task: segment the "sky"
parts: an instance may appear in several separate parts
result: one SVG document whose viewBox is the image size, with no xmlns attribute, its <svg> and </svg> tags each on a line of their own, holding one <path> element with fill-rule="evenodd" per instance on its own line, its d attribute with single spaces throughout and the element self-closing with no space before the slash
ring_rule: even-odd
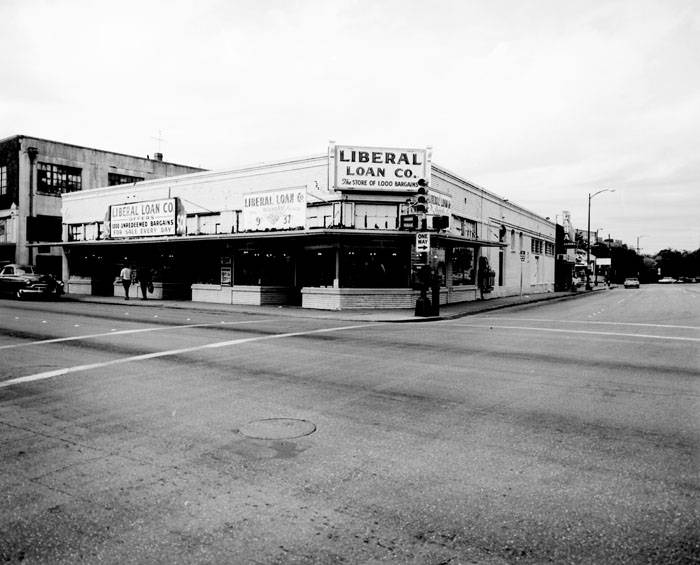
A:
<svg viewBox="0 0 700 565">
<path fill-rule="evenodd" d="M 700 3 L 696 0 L 431 0 L 307 0 L 198 0 L 192 1 L 0 0 L 0 138 L 22 134 L 135 155 L 163 152 L 165 160 L 214 170 L 325 153 L 330 139 L 340 144 L 399 147 L 433 147 L 433 162 L 540 215 L 561 221 L 563 209 L 571 212 L 573 226 L 586 230 L 589 195 L 608 188 L 591 199 L 591 228 L 649 254 L 664 248 L 693 250 L 700 247 Z"/>
</svg>

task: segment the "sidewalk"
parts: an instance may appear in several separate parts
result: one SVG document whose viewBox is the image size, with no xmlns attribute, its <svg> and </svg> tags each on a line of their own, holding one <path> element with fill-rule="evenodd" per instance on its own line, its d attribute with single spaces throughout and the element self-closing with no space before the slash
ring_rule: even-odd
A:
<svg viewBox="0 0 700 565">
<path fill-rule="evenodd" d="M 364 309 L 335 311 L 307 309 L 296 306 L 273 306 L 231 305 L 214 303 L 166 300 L 144 300 L 133 298 L 127 301 L 119 297 L 109 297 L 69 294 L 65 295 L 61 300 L 118 305 L 129 307 L 169 308 L 203 312 L 238 313 L 281 316 L 349 321 L 384 322 L 421 322 L 452 319 L 510 307 L 521 306 L 543 302 L 572 299 L 608 289 L 603 286 L 590 291 L 568 292 L 555 292 L 518 296 L 513 296 L 444 305 L 440 307 L 440 315 L 431 317 L 416 317 L 413 309 Z"/>
</svg>

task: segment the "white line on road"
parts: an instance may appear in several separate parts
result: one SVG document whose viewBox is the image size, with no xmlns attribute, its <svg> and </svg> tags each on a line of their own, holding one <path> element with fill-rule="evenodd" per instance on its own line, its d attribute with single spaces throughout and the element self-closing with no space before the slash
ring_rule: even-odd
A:
<svg viewBox="0 0 700 565">
<path fill-rule="evenodd" d="M 357 325 L 327 328 L 281 334 L 251 337 L 212 343 L 193 347 L 156 352 L 101 362 L 65 368 L 7 380 L 0 383 L 0 389 L 18 384 L 48 379 L 77 372 L 101 368 L 119 364 L 148 360 L 163 357 L 184 354 L 207 349 L 219 348 L 259 341 L 339 331 L 370 327 L 382 324 L 373 323 Z"/>
<path fill-rule="evenodd" d="M 153 327 L 118 331 L 113 328 L 110 332 L 57 338 L 14 344 L 0 346 L 0 350 L 46 344 L 87 339 L 109 336 L 130 334 L 146 332 L 163 331 L 169 330 L 199 327 L 218 326 L 222 324 L 232 325 L 239 324 L 244 324 L 270 321 L 268 320 L 247 320 L 249 321 L 226 322 L 202 324 L 197 324 L 181 325 Z"/>
<path fill-rule="evenodd" d="M 611 336 L 616 336 L 653 339 L 667 340 L 700 342 L 700 338 L 667 336 L 646 334 L 640 334 L 616 332 L 591 331 L 583 330 L 578 330 L 560 329 L 539 327 L 517 326 L 487 325 L 457 323 L 456 326 L 486 329 L 498 329 L 521 330 L 561 333 L 586 334 L 588 335 Z"/>
<path fill-rule="evenodd" d="M 497 320 L 533 321 L 537 322 L 558 323 L 569 323 L 611 325 L 622 325 L 640 327 L 649 327 L 668 328 L 700 330 L 700 326 L 671 325 L 665 324 L 637 323 L 582 320 L 549 319 L 509 317 L 502 316 L 474 316 L 473 319 L 484 320 L 490 319 Z"/>
</svg>

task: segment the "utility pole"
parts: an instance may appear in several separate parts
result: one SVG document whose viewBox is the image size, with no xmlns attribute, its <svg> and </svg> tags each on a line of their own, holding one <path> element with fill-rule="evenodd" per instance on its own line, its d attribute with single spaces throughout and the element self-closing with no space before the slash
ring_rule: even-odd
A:
<svg viewBox="0 0 700 565">
<path fill-rule="evenodd" d="M 588 198 L 587 233 L 586 277 L 586 290 L 591 290 L 590 275 L 589 268 L 590 270 L 590 247 L 591 243 L 590 232 L 591 206 L 591 201 L 593 197 L 604 192 L 614 192 L 616 189 L 603 189 L 593 193 L 594 194 L 589 193 Z"/>
</svg>

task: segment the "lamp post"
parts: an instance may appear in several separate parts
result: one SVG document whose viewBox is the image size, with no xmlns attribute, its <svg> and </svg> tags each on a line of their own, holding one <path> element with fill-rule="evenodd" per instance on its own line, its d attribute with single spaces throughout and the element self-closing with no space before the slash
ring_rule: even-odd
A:
<svg viewBox="0 0 700 565">
<path fill-rule="evenodd" d="M 590 275 L 589 269 L 590 265 L 590 221 L 591 201 L 593 197 L 604 192 L 614 192 L 616 189 L 603 189 L 593 193 L 594 194 L 589 193 L 588 198 L 588 207 L 587 230 L 587 249 L 586 272 L 586 290 L 591 290 Z"/>
</svg>

